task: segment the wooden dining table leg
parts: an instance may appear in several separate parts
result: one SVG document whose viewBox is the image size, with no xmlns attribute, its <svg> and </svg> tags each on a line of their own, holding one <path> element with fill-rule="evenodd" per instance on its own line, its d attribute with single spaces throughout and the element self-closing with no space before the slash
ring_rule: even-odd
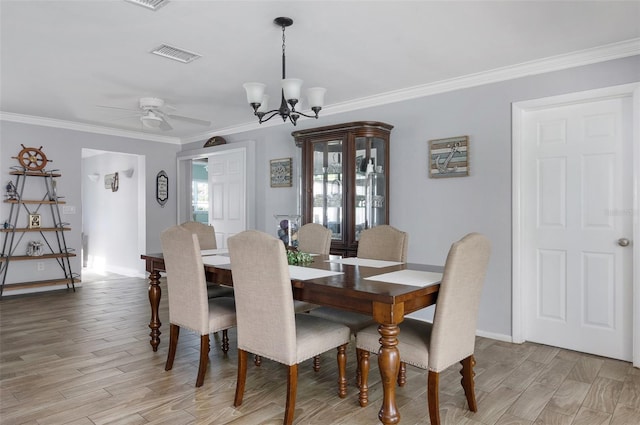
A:
<svg viewBox="0 0 640 425">
<path fill-rule="evenodd" d="M 159 307 L 161 296 L 160 279 L 161 275 L 159 271 L 155 270 L 150 273 L 149 278 L 150 282 L 148 290 L 150 306 L 151 308 L 151 317 L 149 327 L 151 329 L 150 336 L 151 338 L 150 343 L 154 352 L 156 352 L 159 346 L 161 333 L 160 331 L 161 323 L 159 317 Z"/>
<path fill-rule="evenodd" d="M 389 325 L 385 324 L 381 324 L 378 328 L 381 337 L 380 341 L 381 345 L 378 355 L 378 362 L 382 380 L 383 388 L 383 403 L 378 415 L 379 420 L 386 425 L 399 423 L 400 419 L 400 415 L 397 409 L 395 393 L 396 386 L 396 382 L 400 366 L 400 358 L 399 351 L 397 347 L 398 341 L 399 327 L 394 324 Z"/>
</svg>

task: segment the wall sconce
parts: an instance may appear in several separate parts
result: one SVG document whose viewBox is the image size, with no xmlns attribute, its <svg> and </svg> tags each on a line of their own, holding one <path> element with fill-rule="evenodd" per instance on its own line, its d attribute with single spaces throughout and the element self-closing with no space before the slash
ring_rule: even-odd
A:
<svg viewBox="0 0 640 425">
<path fill-rule="evenodd" d="M 100 176 L 100 174 L 96 173 L 92 173 L 94 174 L 89 174 L 88 177 L 92 182 L 97 182 L 99 180 Z"/>
<path fill-rule="evenodd" d="M 133 168 L 129 168 L 129 169 L 121 171 L 121 173 L 125 175 L 127 178 L 131 178 L 134 173 L 134 169 Z"/>
</svg>

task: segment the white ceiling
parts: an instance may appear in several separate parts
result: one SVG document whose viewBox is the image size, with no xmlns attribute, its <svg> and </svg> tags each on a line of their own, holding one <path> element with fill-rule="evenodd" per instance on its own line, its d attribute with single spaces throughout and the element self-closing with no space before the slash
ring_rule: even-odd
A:
<svg viewBox="0 0 640 425">
<path fill-rule="evenodd" d="M 286 32 L 287 76 L 304 79 L 304 87 L 320 86 L 327 87 L 326 106 L 321 115 L 428 93 L 431 88 L 452 86 L 470 76 L 507 79 L 510 72 L 529 73 L 556 57 L 555 66 L 568 54 L 594 61 L 640 53 L 640 1 L 304 1 L 201 1 L 173 0 L 155 12 L 122 0 L 42 1 L 0 0 L 0 115 L 1 119 L 65 126 L 72 125 L 104 127 L 99 131 L 126 134 L 140 133 L 136 137 L 168 141 L 192 141 L 257 126 L 241 85 L 246 81 L 264 81 L 272 100 L 278 97 L 281 68 L 281 29 L 272 23 L 277 16 L 290 16 L 295 22 Z M 174 114 L 212 121 L 211 128 L 173 120 L 173 131 L 144 130 L 139 119 L 126 111 L 97 107 L 101 105 L 136 110 L 138 98 L 145 96 L 161 97 L 177 108 Z M 203 55 L 188 65 L 148 53 L 164 43 Z"/>
</svg>

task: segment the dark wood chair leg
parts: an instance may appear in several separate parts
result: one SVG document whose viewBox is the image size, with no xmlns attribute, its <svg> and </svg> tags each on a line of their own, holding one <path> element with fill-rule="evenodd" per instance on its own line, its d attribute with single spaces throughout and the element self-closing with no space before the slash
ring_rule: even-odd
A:
<svg viewBox="0 0 640 425">
<path fill-rule="evenodd" d="M 361 350 L 357 349 L 356 350 L 356 385 L 359 390 L 361 386 L 361 371 L 360 366 L 361 354 Z"/>
<path fill-rule="evenodd" d="M 287 394 L 285 414 L 283 425 L 292 425 L 295 413 L 295 405 L 297 390 L 298 364 L 294 365 L 288 366 Z"/>
<path fill-rule="evenodd" d="M 196 387 L 199 387 L 203 385 L 204 379 L 206 372 L 208 364 L 210 346 L 209 341 L 209 334 L 201 336 L 200 352 L 200 356 L 198 373 L 196 383 Z"/>
<path fill-rule="evenodd" d="M 431 425 L 440 425 L 439 406 L 439 372 L 428 371 L 428 405 Z"/>
<path fill-rule="evenodd" d="M 313 368 L 314 372 L 319 372 L 320 368 L 320 356 L 314 356 L 313 361 Z"/>
<path fill-rule="evenodd" d="M 338 394 L 340 398 L 345 398 L 347 394 L 346 364 L 347 360 L 346 351 L 347 343 L 338 347 L 337 348 L 337 359 L 339 375 L 338 380 Z"/>
<path fill-rule="evenodd" d="M 225 355 L 228 353 L 229 349 L 229 345 L 228 330 L 226 330 L 226 329 L 222 331 L 222 341 L 221 346 L 222 350 Z"/>
<path fill-rule="evenodd" d="M 406 363 L 404 362 L 400 362 L 400 366 L 398 375 L 397 380 L 398 386 L 403 387 L 406 383 Z"/>
<path fill-rule="evenodd" d="M 170 324 L 170 340 L 167 358 L 165 366 L 165 371 L 168 371 L 172 369 L 173 364 L 175 357 L 179 335 L 180 327 L 174 324 Z"/>
<path fill-rule="evenodd" d="M 256 355 L 254 357 L 254 364 L 256 367 L 260 367 L 262 362 L 261 357 L 262 356 Z"/>
<path fill-rule="evenodd" d="M 368 405 L 368 383 L 369 363 L 369 359 L 370 353 L 365 350 L 357 349 L 357 355 L 359 362 L 360 375 L 359 398 L 359 403 L 362 408 Z"/>
<path fill-rule="evenodd" d="M 235 395 L 234 402 L 234 407 L 238 407 L 242 404 L 245 387 L 247 370 L 247 352 L 238 348 L 238 362 L 237 379 Z"/>
<path fill-rule="evenodd" d="M 475 388 L 474 381 L 475 373 L 473 369 L 476 363 L 475 359 L 473 355 L 471 355 L 460 362 L 462 365 L 461 373 L 462 377 L 461 381 L 467 400 L 470 411 L 477 412 L 477 406 L 475 394 Z"/>
</svg>

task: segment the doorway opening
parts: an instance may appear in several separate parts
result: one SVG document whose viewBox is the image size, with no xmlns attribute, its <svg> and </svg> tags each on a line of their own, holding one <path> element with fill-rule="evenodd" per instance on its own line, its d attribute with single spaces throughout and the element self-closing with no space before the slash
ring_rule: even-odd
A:
<svg viewBox="0 0 640 425">
<path fill-rule="evenodd" d="M 81 173 L 82 179 L 82 281 L 115 275 L 145 277 L 144 265 L 139 259 L 139 254 L 146 251 L 145 201 L 146 197 L 144 177 L 146 173 L 144 156 L 125 153 L 86 149 L 82 149 Z"/>
</svg>

